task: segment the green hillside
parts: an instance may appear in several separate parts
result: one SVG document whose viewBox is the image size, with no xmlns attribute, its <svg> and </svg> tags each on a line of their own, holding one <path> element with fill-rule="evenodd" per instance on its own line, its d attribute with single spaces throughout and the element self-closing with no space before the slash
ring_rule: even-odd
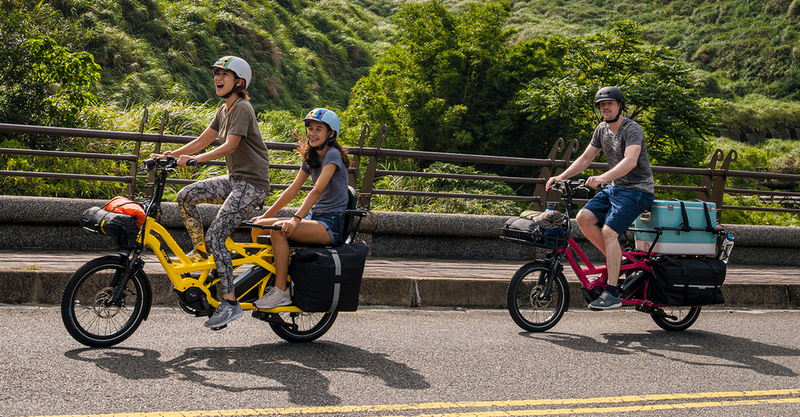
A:
<svg viewBox="0 0 800 417">
<path fill-rule="evenodd" d="M 289 110 L 298 113 L 301 109 L 325 103 L 340 108 L 346 106 L 350 87 L 367 72 L 392 32 L 386 20 L 358 6 L 342 0 L 216 1 L 123 0 L 119 1 L 54 0 L 45 2 L 34 15 L 39 28 L 73 51 L 88 51 L 101 68 L 101 87 L 97 94 L 101 101 L 111 101 L 123 105 L 170 100 L 202 103 L 215 98 L 208 67 L 218 58 L 225 55 L 241 56 L 251 64 L 254 74 L 250 90 L 257 111 L 269 109 Z M 36 2 L 21 2 L 26 10 L 34 10 Z"/>
</svg>

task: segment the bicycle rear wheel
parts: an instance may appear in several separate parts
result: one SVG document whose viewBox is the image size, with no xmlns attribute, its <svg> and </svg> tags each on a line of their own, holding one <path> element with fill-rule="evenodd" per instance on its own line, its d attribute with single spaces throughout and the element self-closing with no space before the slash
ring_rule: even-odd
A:
<svg viewBox="0 0 800 417">
<path fill-rule="evenodd" d="M 89 347 L 107 347 L 115 345 L 128 338 L 148 315 L 151 304 L 151 296 L 149 284 L 144 273 L 140 270 L 129 279 L 118 302 L 111 304 L 106 303 L 113 295 L 115 289 L 112 285 L 112 281 L 124 272 L 126 258 L 118 255 L 110 255 L 90 261 L 83 266 L 70 278 L 62 296 L 61 307 L 62 320 L 67 330 L 74 339 Z"/>
<path fill-rule="evenodd" d="M 552 289 L 549 297 L 544 297 L 543 294 L 549 272 L 549 265 L 542 261 L 536 261 L 525 265 L 516 272 L 509 285 L 507 295 L 507 308 L 514 322 L 524 330 L 532 332 L 541 332 L 549 329 L 556 325 L 566 311 L 569 304 L 569 292 L 566 280 L 563 273 L 559 273 L 552 282 Z"/>
<path fill-rule="evenodd" d="M 270 323 L 271 328 L 278 336 L 287 341 L 293 343 L 302 343 L 314 341 L 326 333 L 330 329 L 336 318 L 339 312 L 326 312 L 324 313 L 305 312 L 301 313 L 280 313 L 281 318 L 287 323 L 293 324 L 297 326 L 296 331 L 286 326 Z"/>
<path fill-rule="evenodd" d="M 663 329 L 669 331 L 680 331 L 688 329 L 697 319 L 701 311 L 702 307 L 688 307 L 670 306 L 661 308 L 665 314 L 676 318 L 666 317 L 655 314 L 651 314 L 652 318 L 657 325 Z"/>
</svg>

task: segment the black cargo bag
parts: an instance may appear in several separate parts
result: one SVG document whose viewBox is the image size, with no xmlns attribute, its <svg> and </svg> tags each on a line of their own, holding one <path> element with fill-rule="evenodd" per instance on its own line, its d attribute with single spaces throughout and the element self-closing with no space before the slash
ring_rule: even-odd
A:
<svg viewBox="0 0 800 417">
<path fill-rule="evenodd" d="M 650 280 L 649 297 L 653 303 L 677 306 L 694 306 L 725 303 L 721 288 L 726 276 L 726 264 L 718 259 L 706 258 L 674 258 L 665 256 L 656 258 L 651 263 L 654 279 Z"/>
<path fill-rule="evenodd" d="M 557 248 L 565 246 L 567 242 L 566 232 L 564 226 L 566 222 L 566 218 L 562 213 L 552 210 L 548 210 L 531 218 L 521 217 L 509 219 L 504 225 L 501 232 L 504 239 L 546 248 Z"/>
<path fill-rule="evenodd" d="M 79 223 L 84 229 L 96 234 L 103 234 L 112 238 L 117 245 L 124 249 L 129 250 L 134 249 L 139 229 L 134 218 L 128 215 L 110 212 L 106 211 L 99 207 L 92 207 L 82 212 Z"/>
<path fill-rule="evenodd" d="M 292 296 L 293 304 L 305 312 L 356 311 L 358 307 L 361 282 L 368 250 L 368 246 L 363 242 L 357 242 L 349 245 L 327 248 L 320 248 L 298 249 L 294 251 L 289 268 L 292 286 Z"/>
</svg>

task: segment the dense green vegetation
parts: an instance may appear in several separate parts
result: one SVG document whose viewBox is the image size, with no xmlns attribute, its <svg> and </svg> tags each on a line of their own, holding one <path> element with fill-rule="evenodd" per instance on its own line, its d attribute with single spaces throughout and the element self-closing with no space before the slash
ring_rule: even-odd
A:
<svg viewBox="0 0 800 417">
<path fill-rule="evenodd" d="M 147 128 L 158 131 L 161 111 L 170 110 L 166 133 L 193 135 L 203 130 L 218 103 L 207 67 L 221 55 L 238 55 L 249 61 L 255 72 L 250 91 L 266 140 L 292 141 L 291 130 L 301 127 L 297 119 L 303 110 L 322 105 L 334 108 L 345 119 L 342 141 L 352 146 L 363 122 L 391 127 L 385 147 L 453 152 L 543 157 L 557 137 L 582 140 L 583 147 L 596 120 L 590 99 L 598 86 L 614 84 L 625 88 L 630 111 L 645 128 L 655 164 L 701 166 L 716 146 L 743 149 L 737 168 L 797 172 L 795 153 L 776 140 L 754 148 L 713 138 L 717 127 L 733 133 L 759 132 L 769 138 L 775 130 L 800 127 L 800 0 L 754 0 L 618 2 L 546 0 L 474 2 L 462 0 L 403 2 L 396 0 L 227 0 L 222 2 L 153 0 L 2 0 L 0 7 L 0 58 L 9 65 L 0 77 L 0 122 L 39 124 L 135 131 L 145 106 L 151 110 Z M 116 185 L 0 178 L 3 194 L 102 197 L 119 192 Z M 91 161 L 63 163 L 54 159 L 2 156 L 0 169 L 126 175 L 124 164 Z M 129 145 L 81 140 L 7 135 L 0 137 L 0 147 L 27 147 L 91 152 L 130 153 Z M 412 208 L 400 199 L 377 200 L 384 209 L 505 213 L 520 207 L 418 200 Z M 513 192 L 506 185 L 384 178 L 381 186 L 464 192 Z M 413 161 L 389 161 L 393 168 L 423 169 L 440 172 L 492 172 L 519 176 L 512 167 L 462 167 L 448 164 L 420 165 Z M 218 174 L 215 168 L 180 173 L 189 179 Z M 293 161 L 293 155 L 275 154 L 273 162 Z M 274 182 L 285 183 L 284 173 L 272 172 Z M 747 186 L 769 188 L 775 184 L 755 183 Z"/>
</svg>

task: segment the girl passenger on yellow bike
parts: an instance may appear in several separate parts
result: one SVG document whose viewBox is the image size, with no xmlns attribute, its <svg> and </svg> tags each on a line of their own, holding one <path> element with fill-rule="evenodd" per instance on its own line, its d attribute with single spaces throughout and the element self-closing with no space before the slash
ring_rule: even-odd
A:
<svg viewBox="0 0 800 417">
<path fill-rule="evenodd" d="M 227 175 L 204 179 L 184 187 L 177 195 L 178 206 L 194 247 L 187 255 L 192 262 L 203 262 L 208 258 L 207 251 L 213 255 L 224 293 L 222 301 L 211 318 L 204 323 L 207 328 L 218 329 L 243 316 L 243 312 L 235 297 L 231 254 L 226 249 L 225 241 L 235 228 L 263 203 L 270 189 L 268 156 L 247 91 L 251 78 L 251 68 L 245 60 L 231 55 L 218 59 L 212 67 L 216 94 L 224 99 L 210 124 L 200 136 L 170 154 L 178 159 L 178 166 L 185 167 L 189 161 L 203 162 L 225 157 Z M 202 218 L 197 207 L 201 203 L 222 204 L 204 238 Z M 204 153 L 198 153 L 210 145 L 218 137 L 221 146 Z"/>
<path fill-rule="evenodd" d="M 281 230 L 265 230 L 253 228 L 252 236 L 254 243 L 259 234 L 269 233 L 274 252 L 274 260 L 276 271 L 275 287 L 268 287 L 263 297 L 254 303 L 257 308 L 265 309 L 292 304 L 287 282 L 290 252 L 288 240 L 304 243 L 327 245 L 338 241 L 342 225 L 341 213 L 346 210 L 348 199 L 348 176 L 347 172 L 350 162 L 346 151 L 336 140 L 340 131 L 340 122 L 338 116 L 331 110 L 324 108 L 317 108 L 308 113 L 304 120 L 306 128 L 306 141 L 300 141 L 297 151 L 302 157 L 301 168 L 292 184 L 262 216 L 252 219 L 255 223 L 263 225 L 281 225 Z M 301 206 L 291 218 L 272 218 L 275 214 L 293 200 L 310 175 L 314 184 L 313 188 L 306 197 Z"/>
</svg>

